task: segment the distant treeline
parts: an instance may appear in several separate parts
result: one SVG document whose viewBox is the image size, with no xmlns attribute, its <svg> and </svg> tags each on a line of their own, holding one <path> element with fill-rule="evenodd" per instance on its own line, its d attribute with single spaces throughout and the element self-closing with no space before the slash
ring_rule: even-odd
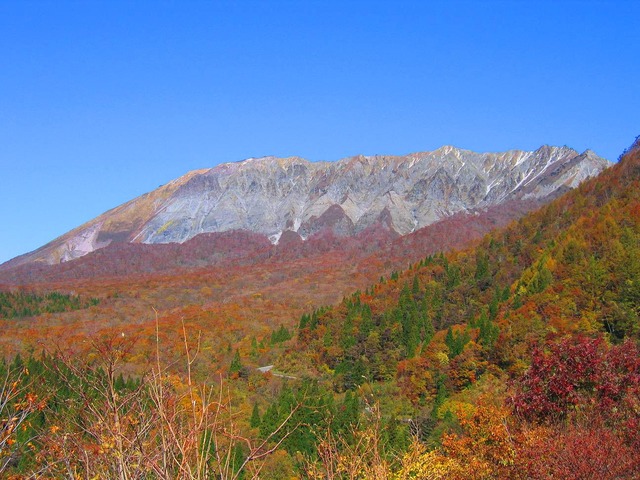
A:
<svg viewBox="0 0 640 480">
<path fill-rule="evenodd" d="M 82 309 L 99 304 L 98 298 L 82 298 L 76 295 L 66 294 L 58 292 L 52 292 L 39 294 L 20 291 L 18 292 L 0 292 L 0 318 L 20 318 L 36 316 L 46 313 L 55 313 Z"/>
</svg>

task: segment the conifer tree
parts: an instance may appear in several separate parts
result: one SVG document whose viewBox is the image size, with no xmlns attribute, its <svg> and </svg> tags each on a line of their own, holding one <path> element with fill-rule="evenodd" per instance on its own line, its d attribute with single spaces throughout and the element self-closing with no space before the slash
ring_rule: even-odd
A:
<svg viewBox="0 0 640 480">
<path fill-rule="evenodd" d="M 236 349 L 235 353 L 229 368 L 229 374 L 233 376 L 235 375 L 239 376 L 242 372 L 243 370 L 243 366 L 241 362 L 239 351 Z"/>
<path fill-rule="evenodd" d="M 261 423 L 259 408 L 257 403 L 255 403 L 253 409 L 252 414 L 250 418 L 250 427 L 253 428 L 259 428 Z"/>
</svg>

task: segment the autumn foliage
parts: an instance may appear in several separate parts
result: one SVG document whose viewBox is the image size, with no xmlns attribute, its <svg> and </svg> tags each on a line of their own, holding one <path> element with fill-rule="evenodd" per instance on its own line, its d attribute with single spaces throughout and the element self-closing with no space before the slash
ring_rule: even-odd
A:
<svg viewBox="0 0 640 480">
<path fill-rule="evenodd" d="M 172 269 L 176 264 L 139 260 L 150 268 L 129 276 L 122 256 L 123 273 L 79 282 L 70 272 L 35 287 L 34 296 L 51 292 L 99 300 L 85 308 L 3 320 L 3 351 L 10 360 L 2 372 L 40 372 L 43 382 L 25 383 L 25 376 L 5 382 L 16 395 L 4 407 L 23 416 L 24 434 L 20 438 L 10 422 L 3 435 L 6 471 L 18 475 L 48 464 L 53 475 L 64 475 L 64 458 L 73 458 L 73 475 L 87 468 L 99 475 L 143 472 L 137 459 L 146 456 L 146 466 L 173 478 L 215 474 L 222 478 L 374 478 L 421 479 L 640 478 L 640 226 L 640 149 L 637 144 L 613 167 L 551 203 L 491 233 L 464 250 L 439 252 L 434 248 L 449 236 L 457 242 L 465 232 L 446 230 L 465 222 L 458 216 L 425 235 L 392 240 L 376 236 L 370 250 L 360 244 L 334 249 L 339 240 L 328 234 L 277 252 L 250 238 L 238 248 L 222 243 L 231 258 L 254 241 L 261 253 L 244 261 Z M 116 350 L 126 351 L 113 365 L 100 359 L 111 358 L 95 339 L 118 339 Z M 160 344 L 167 369 L 152 364 Z M 213 259 L 204 243 L 188 247 Z M 171 441 L 165 450 L 172 458 L 162 457 L 158 445 Z M 85 273 L 100 266 L 86 258 Z M 476 233 L 488 231 L 478 220 Z M 38 354 L 42 347 L 57 354 Z"/>
</svg>

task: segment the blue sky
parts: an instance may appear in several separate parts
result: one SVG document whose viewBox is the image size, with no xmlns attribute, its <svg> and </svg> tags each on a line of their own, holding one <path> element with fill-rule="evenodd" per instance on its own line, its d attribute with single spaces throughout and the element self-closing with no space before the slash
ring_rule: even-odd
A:
<svg viewBox="0 0 640 480">
<path fill-rule="evenodd" d="M 640 134 L 640 28 L 640 2 L 632 1 L 366 1 L 121 1 L 87 2 L 0 0 L 0 262 L 34 249 L 104 212 L 191 170 L 254 156 L 300 156 L 313 160 L 334 160 L 356 154 L 399 154 L 436 149 L 445 143 L 477 151 L 538 148 L 541 144 L 567 145 L 581 151 L 589 147 L 612 161 Z"/>
</svg>

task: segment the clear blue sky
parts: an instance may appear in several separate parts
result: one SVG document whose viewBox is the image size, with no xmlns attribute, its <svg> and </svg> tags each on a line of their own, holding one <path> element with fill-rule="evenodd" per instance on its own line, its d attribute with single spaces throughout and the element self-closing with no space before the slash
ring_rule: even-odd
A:
<svg viewBox="0 0 640 480">
<path fill-rule="evenodd" d="M 513 148 L 534 149 L 543 144 L 567 145 L 581 151 L 590 148 L 612 160 L 640 134 L 640 2 L 632 1 L 360 1 L 115 1 L 87 2 L 0 0 L 0 262 L 34 249 L 94 217 L 191 170 L 254 156 L 300 156 L 313 160 L 333 160 L 356 154 L 398 154 L 435 149 L 446 143 L 477 151 L 500 151 Z"/>
</svg>

